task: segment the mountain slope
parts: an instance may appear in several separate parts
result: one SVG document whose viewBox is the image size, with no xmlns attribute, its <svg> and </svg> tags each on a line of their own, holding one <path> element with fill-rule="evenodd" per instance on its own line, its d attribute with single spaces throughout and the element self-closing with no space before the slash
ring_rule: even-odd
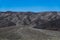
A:
<svg viewBox="0 0 60 40">
<path fill-rule="evenodd" d="M 59 40 L 60 40 L 60 31 L 59 33 L 60 29 L 60 12 L 41 12 L 37 13 L 31 12 L 0 12 L 0 40 L 56 40 L 54 39 Z M 47 29 L 48 29 L 48 30 L 47 31 Z M 52 31 L 53 30 L 55 31 Z"/>
</svg>

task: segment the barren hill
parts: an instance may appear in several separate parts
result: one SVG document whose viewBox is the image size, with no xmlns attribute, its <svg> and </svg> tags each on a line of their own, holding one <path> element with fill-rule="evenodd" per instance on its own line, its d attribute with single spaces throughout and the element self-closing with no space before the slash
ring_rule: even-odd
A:
<svg viewBox="0 0 60 40">
<path fill-rule="evenodd" d="M 0 37 L 1 39 L 0 40 L 55 40 L 56 37 L 56 40 L 60 40 L 59 38 L 60 34 L 59 30 L 60 32 L 60 12 L 54 12 L 56 11 L 52 12 L 14 12 L 9 11 L 5 12 L 0 12 Z M 50 32 L 50 34 L 48 33 Z M 50 31 L 50 30 L 51 30 L 52 31 Z M 51 32 L 52 32 L 52 33 L 51 34 Z M 47 33 L 47 34 L 46 35 L 46 33 Z"/>
</svg>

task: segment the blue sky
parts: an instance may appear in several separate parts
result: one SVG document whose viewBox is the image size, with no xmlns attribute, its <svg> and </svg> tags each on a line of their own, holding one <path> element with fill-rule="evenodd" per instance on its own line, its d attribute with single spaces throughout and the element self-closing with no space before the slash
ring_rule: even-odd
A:
<svg viewBox="0 0 60 40">
<path fill-rule="evenodd" d="M 47 11 L 60 11 L 60 0 L 0 0 L 0 11 L 30 11 L 34 12 Z"/>
</svg>

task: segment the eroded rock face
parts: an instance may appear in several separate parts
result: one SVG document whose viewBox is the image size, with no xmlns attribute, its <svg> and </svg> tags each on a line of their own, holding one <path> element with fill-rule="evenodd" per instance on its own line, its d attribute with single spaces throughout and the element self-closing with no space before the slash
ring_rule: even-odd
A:
<svg viewBox="0 0 60 40">
<path fill-rule="evenodd" d="M 30 12 L 0 12 L 0 27 L 4 27 L 8 26 L 19 25 L 17 26 L 22 25 L 30 25 L 34 27 L 32 28 L 45 29 L 50 29 L 59 30 L 60 28 L 60 12 L 42 12 L 38 13 Z M 33 26 L 34 25 L 36 26 Z"/>
</svg>

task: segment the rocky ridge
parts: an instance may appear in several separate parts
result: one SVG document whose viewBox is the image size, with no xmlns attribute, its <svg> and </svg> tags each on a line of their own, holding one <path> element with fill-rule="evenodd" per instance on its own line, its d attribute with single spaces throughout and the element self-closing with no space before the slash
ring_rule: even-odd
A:
<svg viewBox="0 0 60 40">
<path fill-rule="evenodd" d="M 15 26 L 25 25 L 23 26 L 28 25 L 30 25 L 34 27 L 32 28 L 44 29 L 48 29 L 59 30 L 60 28 L 60 12 L 36 12 L 38 13 L 30 12 L 11 12 L 7 11 L 9 12 L 0 12 L 0 27 L 5 27 L 12 26 L 16 25 Z"/>
</svg>

